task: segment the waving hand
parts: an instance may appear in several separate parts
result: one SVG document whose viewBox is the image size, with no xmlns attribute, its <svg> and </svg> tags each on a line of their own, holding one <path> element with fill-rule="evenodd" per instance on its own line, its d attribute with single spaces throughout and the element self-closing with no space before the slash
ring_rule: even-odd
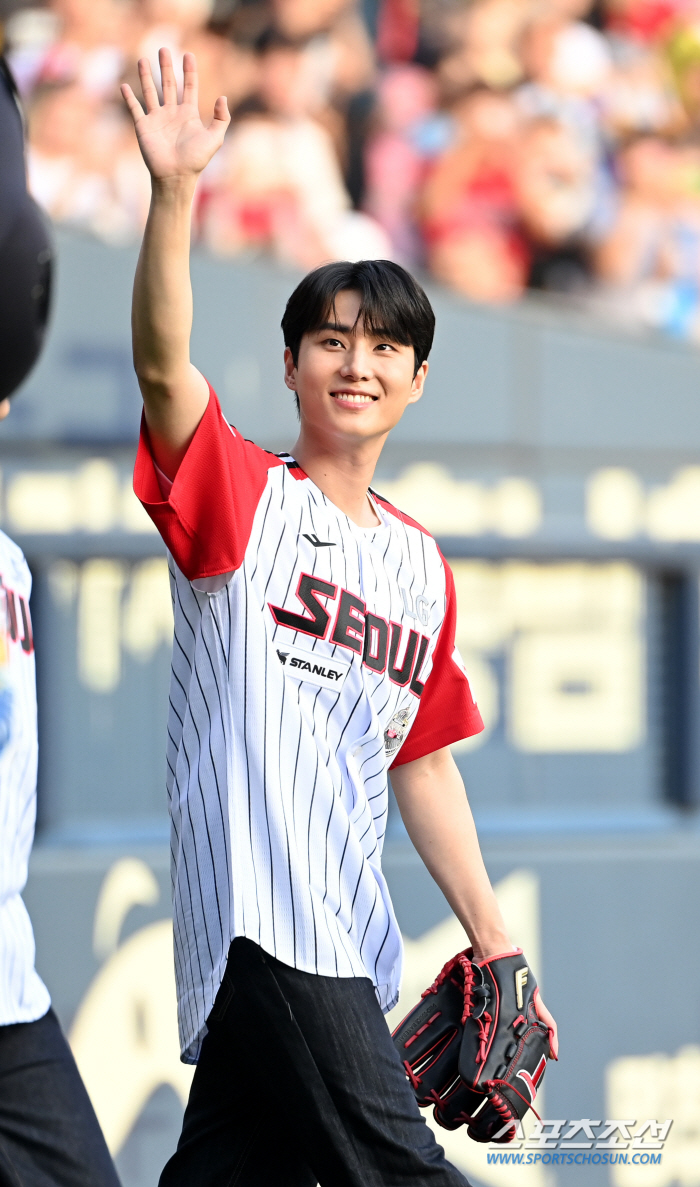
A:
<svg viewBox="0 0 700 1187">
<path fill-rule="evenodd" d="M 217 99 L 211 124 L 205 128 L 199 114 L 196 60 L 191 52 L 184 55 L 184 90 L 180 103 L 169 50 L 159 50 L 163 100 L 161 105 L 147 59 L 138 62 L 145 111 L 127 84 L 120 89 L 133 119 L 141 153 L 151 175 L 151 202 L 134 283 L 132 311 L 133 362 L 144 400 L 145 414 L 156 461 L 165 474 L 173 479 L 207 405 L 210 393 L 206 381 L 190 361 L 189 346 L 192 322 L 192 294 L 189 270 L 191 210 L 197 178 L 222 143 L 230 120 L 225 96 Z"/>
<path fill-rule="evenodd" d="M 159 52 L 163 99 L 161 105 L 148 59 L 140 58 L 138 66 L 145 107 L 145 112 L 128 84 L 122 84 L 121 92 L 132 116 L 141 152 L 153 179 L 164 181 L 173 178 L 197 177 L 221 145 L 230 120 L 225 96 L 217 98 L 212 120 L 207 128 L 203 124 L 198 111 L 198 80 L 195 56 L 191 53 L 184 53 L 184 84 L 182 101 L 178 102 L 176 82 L 170 52 L 162 47 Z"/>
</svg>

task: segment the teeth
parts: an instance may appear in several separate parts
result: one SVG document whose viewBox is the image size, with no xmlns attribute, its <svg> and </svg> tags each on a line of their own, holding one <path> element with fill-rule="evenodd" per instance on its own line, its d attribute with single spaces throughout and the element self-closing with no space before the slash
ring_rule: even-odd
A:
<svg viewBox="0 0 700 1187">
<path fill-rule="evenodd" d="M 369 395 L 341 392 L 335 393 L 336 398 L 341 398 L 346 401 L 359 404 L 372 402 L 373 396 Z"/>
</svg>

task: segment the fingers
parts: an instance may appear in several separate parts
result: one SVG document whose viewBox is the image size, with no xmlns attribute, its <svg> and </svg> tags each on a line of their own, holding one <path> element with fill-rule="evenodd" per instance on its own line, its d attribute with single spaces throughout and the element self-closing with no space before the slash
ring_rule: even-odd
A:
<svg viewBox="0 0 700 1187">
<path fill-rule="evenodd" d="M 173 68 L 171 55 L 169 50 L 162 47 L 159 51 L 159 63 L 161 74 L 162 89 L 164 104 L 177 104 L 177 85 Z"/>
<path fill-rule="evenodd" d="M 558 1051 L 559 1047 L 558 1042 L 558 1035 L 556 1023 L 553 1025 L 548 1027 L 549 1033 L 550 1056 L 553 1060 L 558 1061 Z"/>
<path fill-rule="evenodd" d="M 123 97 L 135 124 L 145 115 L 143 109 L 136 98 L 131 87 L 127 84 L 122 84 L 120 88 L 122 96 Z"/>
<path fill-rule="evenodd" d="M 144 100 L 146 111 L 148 113 L 159 108 L 160 103 L 156 87 L 152 75 L 150 63 L 147 58 L 141 58 L 138 62 L 138 69 Z"/>
<path fill-rule="evenodd" d="M 558 1060 L 558 1034 L 557 1025 L 552 1015 L 543 1002 L 538 989 L 535 995 L 535 1006 L 539 1019 L 547 1025 L 549 1031 L 550 1055 L 554 1060 Z"/>
<path fill-rule="evenodd" d="M 214 108 L 213 117 L 208 130 L 217 133 L 220 137 L 222 142 L 231 118 L 227 104 L 227 100 L 225 96 L 220 96 L 216 101 Z"/>
<path fill-rule="evenodd" d="M 184 86 L 183 89 L 183 103 L 189 103 L 196 107 L 198 106 L 198 76 L 195 55 L 190 52 L 186 52 L 183 57 Z"/>
</svg>

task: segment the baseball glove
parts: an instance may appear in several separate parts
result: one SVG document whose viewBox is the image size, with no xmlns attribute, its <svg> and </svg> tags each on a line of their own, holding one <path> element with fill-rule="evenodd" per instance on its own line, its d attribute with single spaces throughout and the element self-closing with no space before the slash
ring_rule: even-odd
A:
<svg viewBox="0 0 700 1187">
<path fill-rule="evenodd" d="M 538 1019 L 536 1008 L 537 983 L 520 950 L 475 962 L 471 948 L 449 961 L 415 1007 L 394 1031 L 392 1037 L 420 1107 L 433 1105 L 436 1122 L 450 1130 L 467 1123 L 469 1136 L 478 1142 L 511 1142 L 515 1136 L 517 1123 L 533 1105 L 536 1092 L 544 1074 L 550 1050 L 550 1029 Z"/>
</svg>

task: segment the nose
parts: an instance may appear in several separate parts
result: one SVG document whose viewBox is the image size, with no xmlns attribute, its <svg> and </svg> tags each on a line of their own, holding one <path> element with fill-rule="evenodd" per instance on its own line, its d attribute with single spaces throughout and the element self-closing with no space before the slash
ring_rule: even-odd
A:
<svg viewBox="0 0 700 1187">
<path fill-rule="evenodd" d="M 369 380 L 373 375 L 372 357 L 371 350 L 364 339 L 360 338 L 352 342 L 344 357 L 340 371 L 344 378 L 354 381 Z"/>
</svg>

